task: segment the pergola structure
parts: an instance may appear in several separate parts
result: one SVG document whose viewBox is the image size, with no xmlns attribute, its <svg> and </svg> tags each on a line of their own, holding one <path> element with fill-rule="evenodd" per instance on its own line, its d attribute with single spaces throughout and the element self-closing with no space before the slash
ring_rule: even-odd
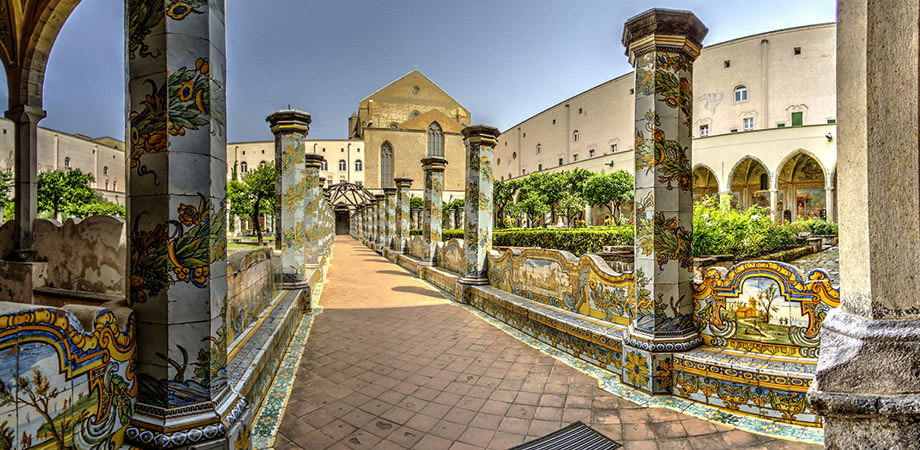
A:
<svg viewBox="0 0 920 450">
<path fill-rule="evenodd" d="M 342 205 L 346 206 L 350 211 L 354 211 L 357 207 L 368 204 L 374 200 L 374 195 L 362 185 L 348 182 L 341 182 L 325 188 L 325 195 L 330 205 L 334 208 L 338 209 Z"/>
</svg>

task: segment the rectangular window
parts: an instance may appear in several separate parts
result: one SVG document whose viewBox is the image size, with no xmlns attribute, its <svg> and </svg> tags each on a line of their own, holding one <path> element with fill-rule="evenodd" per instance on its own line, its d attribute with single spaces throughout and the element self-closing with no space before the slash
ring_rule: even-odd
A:
<svg viewBox="0 0 920 450">
<path fill-rule="evenodd" d="M 792 122 L 792 126 L 802 126 L 803 124 L 803 112 L 793 112 L 791 116 Z"/>
<path fill-rule="evenodd" d="M 730 132 L 733 133 L 737 133 L 738 131 L 738 129 L 736 128 L 730 129 Z"/>
<path fill-rule="evenodd" d="M 725 60 L 724 62 L 724 66 L 725 68 L 729 68 L 731 64 L 730 60 Z"/>
<path fill-rule="evenodd" d="M 780 122 L 778 123 L 777 124 L 777 128 L 783 128 L 787 125 L 786 124 L 785 122 Z"/>
<path fill-rule="evenodd" d="M 702 136 L 708 136 L 709 134 L 709 126 L 708 124 L 704 124 L 699 126 L 699 135 Z"/>
<path fill-rule="evenodd" d="M 590 150 L 589 151 L 589 158 L 593 158 L 595 155 L 595 151 L 596 150 L 592 149 Z"/>
<path fill-rule="evenodd" d="M 794 55 L 800 55 L 801 53 L 801 47 L 794 47 Z"/>
<path fill-rule="evenodd" d="M 542 167 L 543 168 L 542 164 L 538 164 L 538 171 L 542 171 Z"/>
<path fill-rule="evenodd" d="M 617 151 L 617 144 L 612 144 L 611 147 L 611 152 L 614 153 Z"/>
<path fill-rule="evenodd" d="M 836 122 L 836 120 L 834 119 L 828 119 L 827 122 L 829 124 L 835 124 Z"/>
<path fill-rule="evenodd" d="M 576 162 L 579 160 L 578 154 L 573 154 L 573 161 Z"/>
<path fill-rule="evenodd" d="M 563 158 L 559 158 L 558 161 L 558 165 L 563 165 Z"/>
<path fill-rule="evenodd" d="M 743 128 L 745 131 L 749 131 L 754 129 L 754 119 L 749 117 L 743 119 Z"/>
</svg>

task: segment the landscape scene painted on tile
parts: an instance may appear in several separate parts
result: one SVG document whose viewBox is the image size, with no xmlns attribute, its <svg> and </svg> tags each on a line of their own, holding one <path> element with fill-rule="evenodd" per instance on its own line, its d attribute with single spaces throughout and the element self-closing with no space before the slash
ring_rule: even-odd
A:
<svg viewBox="0 0 920 450">
<path fill-rule="evenodd" d="M 133 313 L 122 308 L 118 312 L 128 317 L 119 317 L 107 308 L 79 307 L 81 315 L 93 314 L 93 328 L 85 330 L 74 313 L 56 308 L 41 308 L 23 311 L 11 303 L 2 303 L 0 307 L 3 311 L 15 311 L 0 315 L 0 433 L 0 448 L 13 449 L 73 448 L 82 450 L 117 447 L 123 442 L 125 430 L 133 413 L 133 399 L 137 394 L 134 371 L 135 327 Z"/>
<path fill-rule="evenodd" d="M 702 336 L 708 345 L 774 355 L 817 358 L 818 353 L 818 335 L 823 321 L 829 311 L 839 305 L 840 291 L 832 286 L 826 272 L 817 268 L 803 275 L 798 269 L 784 262 L 742 262 L 724 273 L 716 268 L 707 271 L 701 283 L 696 285 L 694 315 Z"/>
</svg>

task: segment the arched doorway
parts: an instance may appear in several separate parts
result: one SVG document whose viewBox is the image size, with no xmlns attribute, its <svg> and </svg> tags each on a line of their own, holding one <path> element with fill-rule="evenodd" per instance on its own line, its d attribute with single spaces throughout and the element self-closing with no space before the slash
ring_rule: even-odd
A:
<svg viewBox="0 0 920 450">
<path fill-rule="evenodd" d="M 350 228 L 350 212 L 347 205 L 336 205 L 334 210 L 335 218 L 335 235 L 345 235 L 349 234 Z"/>
<path fill-rule="evenodd" d="M 779 208 L 783 213 L 783 217 L 790 218 L 794 221 L 815 218 L 826 217 L 827 212 L 826 203 L 825 180 L 825 170 L 815 158 L 806 152 L 798 151 L 789 156 L 779 167 L 778 180 L 779 198 L 783 204 L 783 208 Z"/>
<path fill-rule="evenodd" d="M 755 158 L 747 157 L 735 165 L 730 176 L 730 185 L 732 206 L 742 209 L 746 209 L 754 206 L 769 207 L 770 203 L 769 191 L 770 185 L 770 175 L 764 164 Z"/>
<path fill-rule="evenodd" d="M 719 190 L 718 181 L 714 173 L 706 166 L 700 165 L 695 168 L 692 173 L 693 179 L 693 197 L 694 203 L 703 197 L 717 195 Z"/>
</svg>

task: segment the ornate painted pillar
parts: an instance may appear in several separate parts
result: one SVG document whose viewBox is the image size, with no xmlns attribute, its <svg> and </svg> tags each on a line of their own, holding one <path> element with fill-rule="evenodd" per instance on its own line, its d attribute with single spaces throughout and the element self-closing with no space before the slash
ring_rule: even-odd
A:
<svg viewBox="0 0 920 450">
<path fill-rule="evenodd" d="M 411 228 L 415 229 L 419 229 L 420 228 L 419 224 L 420 220 L 421 209 L 417 208 L 412 208 L 410 212 L 411 216 L 412 223 L 411 224 Z"/>
<path fill-rule="evenodd" d="M 275 249 L 281 251 L 283 287 L 291 289 L 301 288 L 305 282 L 306 256 L 306 249 L 309 244 L 306 240 L 305 230 L 306 210 L 306 194 L 309 188 L 306 176 L 306 155 L 304 140 L 308 134 L 311 117 L 308 113 L 294 110 L 282 110 L 269 115 L 266 119 L 275 138 L 275 216 L 279 218 L 275 228 Z"/>
<path fill-rule="evenodd" d="M 405 251 L 404 246 L 405 239 L 409 236 L 410 223 L 409 216 L 409 189 L 413 181 L 411 178 L 398 177 L 394 179 L 397 191 L 396 196 L 396 228 L 395 237 L 392 248 L 396 251 L 401 253 Z"/>
<path fill-rule="evenodd" d="M 422 260 L 422 264 L 432 264 L 435 259 L 437 243 L 441 241 L 442 233 L 442 204 L 444 173 L 447 163 L 445 158 L 436 156 L 424 158 L 420 161 L 425 175 L 424 207 L 421 227 L 424 241 L 424 254 Z"/>
<path fill-rule="evenodd" d="M 127 79 L 126 108 L 128 112 L 127 217 L 128 242 L 127 256 L 128 300 L 136 314 L 137 332 L 136 376 L 138 391 L 126 437 L 136 446 L 150 448 L 197 446 L 228 448 L 250 425 L 250 413 L 245 399 L 233 390 L 227 376 L 226 299 L 227 294 L 226 223 L 225 28 L 224 0 L 215 0 L 167 8 L 161 3 L 126 2 Z"/>
<path fill-rule="evenodd" d="M 386 200 L 385 207 L 385 232 L 383 244 L 383 247 L 391 250 L 396 233 L 396 202 L 397 188 L 393 187 L 383 188 L 383 189 Z"/>
<path fill-rule="evenodd" d="M 463 284 L 488 284 L 486 265 L 486 255 L 492 246 L 493 206 L 493 175 L 492 177 L 494 148 L 497 143 L 497 138 L 500 133 L 498 129 L 483 125 L 465 127 L 462 132 L 465 139 L 466 155 L 466 166 L 464 214 L 465 215 L 464 236 L 465 245 L 464 256 L 465 272 L 458 281 Z"/>
<path fill-rule="evenodd" d="M 820 351 L 816 373 L 808 394 L 809 403 L 823 418 L 826 448 L 915 448 L 920 440 L 920 313 L 920 276 L 916 275 L 920 251 L 920 157 L 918 146 L 920 110 L 916 87 L 920 82 L 917 31 L 920 26 L 920 6 L 917 2 L 841 0 L 838 4 L 837 65 L 837 108 L 839 121 L 848 125 L 838 127 L 839 178 L 847 183 L 839 183 L 840 265 L 840 306 L 828 313 L 820 329 Z M 891 79 L 911 91 L 892 89 Z"/>
<path fill-rule="evenodd" d="M 304 205 L 304 226 L 302 231 L 306 245 L 303 250 L 306 269 L 316 269 L 322 266 L 323 259 L 328 253 L 331 242 L 329 242 L 330 208 L 325 197 L 323 179 L 319 174 L 324 158 L 321 154 L 309 153 L 305 155 L 305 169 L 304 173 L 305 185 L 304 199 L 302 201 Z"/>
<path fill-rule="evenodd" d="M 376 232 L 374 242 L 375 247 L 379 250 L 382 249 L 386 234 L 386 194 L 375 194 L 376 204 Z"/>
<path fill-rule="evenodd" d="M 14 150 L 14 210 L 15 218 L 13 240 L 13 249 L 9 255 L 1 255 L 12 261 L 34 261 L 35 253 L 33 238 L 34 221 L 37 216 L 37 134 L 39 121 L 45 117 L 46 113 L 40 106 L 24 105 L 12 105 L 5 115 L 13 124 Z"/>
<path fill-rule="evenodd" d="M 448 210 L 446 214 L 442 214 L 442 218 L 444 218 L 444 229 L 455 229 L 455 217 L 453 209 Z"/>
<path fill-rule="evenodd" d="M 376 196 L 374 199 L 370 200 L 370 204 L 367 211 L 368 219 L 367 242 L 369 246 L 374 247 L 376 246 L 377 232 L 378 221 L 377 218 L 377 201 Z"/>
<path fill-rule="evenodd" d="M 632 300 L 633 317 L 626 333 L 623 353 L 624 359 L 622 380 L 627 384 L 648 392 L 671 393 L 671 352 L 693 349 L 702 342 L 692 318 L 693 298 L 691 126 L 692 122 L 692 65 L 700 50 L 702 41 L 708 30 L 691 12 L 653 8 L 626 21 L 622 40 L 632 65 L 636 66 L 635 99 L 636 170 L 635 183 L 636 226 L 635 241 L 635 296 Z"/>
</svg>

